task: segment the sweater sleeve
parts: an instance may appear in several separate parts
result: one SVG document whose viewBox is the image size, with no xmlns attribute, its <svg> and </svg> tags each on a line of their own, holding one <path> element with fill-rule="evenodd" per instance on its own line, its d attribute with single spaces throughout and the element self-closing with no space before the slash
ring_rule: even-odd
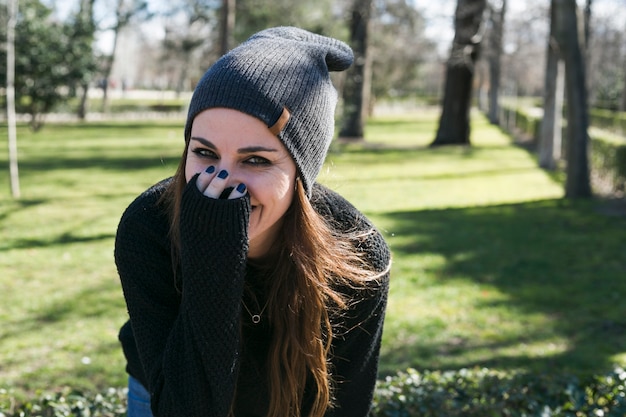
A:
<svg viewBox="0 0 626 417">
<path fill-rule="evenodd" d="M 367 283 L 364 288 L 346 288 L 342 290 L 351 301 L 350 306 L 339 318 L 332 344 L 332 368 L 335 385 L 335 407 L 326 412 L 326 417 L 367 417 L 370 410 L 377 378 L 379 356 L 389 285 L 389 267 L 391 260 L 390 250 L 382 235 L 366 217 L 340 195 L 318 184 L 314 190 L 314 203 L 316 210 L 326 218 L 332 226 L 344 232 L 369 232 L 366 239 L 358 244 L 355 249 L 363 253 L 374 271 L 382 274 L 377 280 Z"/>
<path fill-rule="evenodd" d="M 208 199 L 197 190 L 194 177 L 185 188 L 182 199 L 180 223 L 181 248 L 180 259 L 180 295 L 176 289 L 170 256 L 162 230 L 155 230 L 151 207 L 129 208 L 122 218 L 117 235 L 115 256 L 128 308 L 138 354 L 143 368 L 147 387 L 151 395 L 153 413 L 157 417 L 180 416 L 227 416 L 233 399 L 238 370 L 239 320 L 247 251 L 247 232 L 250 209 L 249 197 L 232 200 Z"/>
</svg>

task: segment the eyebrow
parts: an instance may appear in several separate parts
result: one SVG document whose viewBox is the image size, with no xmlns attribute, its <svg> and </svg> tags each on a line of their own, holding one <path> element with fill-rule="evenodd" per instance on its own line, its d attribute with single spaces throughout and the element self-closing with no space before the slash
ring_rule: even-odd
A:
<svg viewBox="0 0 626 417">
<path fill-rule="evenodd" d="M 240 148 L 236 151 L 240 154 L 243 154 L 259 152 L 278 152 L 278 149 L 272 148 L 268 148 L 263 146 L 255 145 L 257 146 L 252 146 Z M 212 149 L 217 150 L 217 147 L 210 141 L 204 138 L 192 136 L 190 140 L 195 140 Z"/>
</svg>

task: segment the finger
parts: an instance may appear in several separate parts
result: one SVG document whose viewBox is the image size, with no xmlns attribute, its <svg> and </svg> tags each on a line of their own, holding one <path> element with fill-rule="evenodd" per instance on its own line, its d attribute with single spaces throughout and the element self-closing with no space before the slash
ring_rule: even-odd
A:
<svg viewBox="0 0 626 417">
<path fill-rule="evenodd" d="M 196 181 L 196 185 L 199 191 L 203 193 L 214 177 L 215 170 L 215 166 L 208 166 L 206 170 L 199 175 Z"/>
<path fill-rule="evenodd" d="M 229 199 L 234 199 L 243 197 L 247 192 L 247 188 L 245 184 L 241 183 L 239 185 L 232 190 L 228 198 Z"/>
<path fill-rule="evenodd" d="M 210 182 L 204 191 L 203 194 L 211 198 L 218 198 L 222 192 L 226 187 L 227 183 L 228 173 L 226 170 L 221 170 Z"/>
</svg>

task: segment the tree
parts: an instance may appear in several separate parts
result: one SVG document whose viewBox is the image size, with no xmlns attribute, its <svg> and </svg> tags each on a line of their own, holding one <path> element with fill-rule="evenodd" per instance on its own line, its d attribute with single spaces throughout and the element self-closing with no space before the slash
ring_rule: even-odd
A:
<svg viewBox="0 0 626 417">
<path fill-rule="evenodd" d="M 472 87 L 475 64 L 479 56 L 482 38 L 481 25 L 486 5 L 486 0 L 458 0 L 456 8 L 454 21 L 455 33 L 451 51 L 446 66 L 446 77 L 442 112 L 436 137 L 430 146 L 465 144 L 470 144 L 470 114 L 472 94 Z"/>
<path fill-rule="evenodd" d="M 562 124 L 562 120 L 564 85 L 564 67 L 560 58 L 560 54 L 558 42 L 556 38 L 557 34 L 555 11 L 556 12 L 554 3 L 552 2 L 550 12 L 550 33 L 548 37 L 546 58 L 545 87 L 543 109 L 543 116 L 540 128 L 539 137 L 539 164 L 543 169 L 552 170 L 556 169 L 557 161 L 560 157 Z"/>
<path fill-rule="evenodd" d="M 619 110 L 625 113 L 626 109 L 626 71 L 623 71 L 622 78 L 622 83 L 621 100 L 619 104 Z M 623 61 L 622 68 L 626 68 L 626 55 L 625 53 Z"/>
<path fill-rule="evenodd" d="M 233 41 L 233 34 L 235 26 L 236 8 L 236 0 L 222 0 L 222 9 L 221 13 L 222 17 L 220 31 L 220 55 L 224 55 L 231 49 Z"/>
<path fill-rule="evenodd" d="M 200 51 L 203 58 L 209 57 L 212 62 L 221 52 L 221 46 L 210 41 L 214 37 L 214 33 L 218 27 L 217 18 L 218 11 L 215 5 L 208 4 L 205 0 L 186 0 L 176 3 L 170 3 L 171 7 L 166 14 L 168 20 L 165 25 L 165 37 L 163 41 L 163 55 L 162 60 L 166 69 L 176 81 L 176 90 L 178 94 L 185 89 L 185 85 L 192 76 L 196 76 L 195 69 L 200 66 L 197 52 Z"/>
<path fill-rule="evenodd" d="M 620 108 L 619 106 L 620 111 L 625 112 L 626 110 L 626 72 L 625 70 L 623 77 L 623 88 L 621 93 L 621 97 Z M 626 57 L 624 60 L 623 68 L 625 68 L 626 66 Z"/>
<path fill-rule="evenodd" d="M 9 0 L 8 5 L 7 33 L 6 88 L 8 135 L 9 164 L 11 192 L 14 198 L 20 198 L 20 193 L 17 148 L 15 99 L 15 29 L 18 5 L 17 0 Z"/>
<path fill-rule="evenodd" d="M 53 19 L 51 9 L 45 6 L 38 0 L 22 0 L 15 24 L 15 41 L 19 48 L 19 53 L 15 55 L 15 80 L 16 110 L 21 113 L 25 113 L 31 116 L 30 124 L 32 129 L 36 131 L 42 127 L 46 115 L 58 104 L 68 98 L 68 90 L 82 78 L 84 69 L 80 67 L 80 62 L 74 59 L 72 50 L 74 46 L 68 36 L 67 26 Z M 2 78 L 6 78 L 6 68 L 2 65 L 0 72 Z M 6 50 L 0 50 L 2 61 L 6 61 Z"/>
<path fill-rule="evenodd" d="M 584 46 L 585 54 L 587 55 L 589 51 L 591 35 L 591 22 L 592 8 L 593 0 L 586 0 L 585 4 L 584 13 L 583 27 L 584 35 Z"/>
<path fill-rule="evenodd" d="M 542 96 L 544 91 L 545 53 L 545 46 L 548 35 L 549 3 L 544 0 L 525 0 L 527 1 L 514 3 L 508 2 L 508 7 L 515 3 L 515 9 L 507 10 L 504 39 L 506 46 L 506 54 L 502 54 L 501 89 L 501 97 L 508 95 L 533 96 Z"/>
<path fill-rule="evenodd" d="M 440 67 L 435 42 L 427 38 L 424 34 L 426 26 L 426 22 L 420 11 L 408 0 L 390 0 L 374 3 L 368 40 L 368 55 L 371 66 L 371 79 L 370 98 L 363 104 L 368 107 L 368 115 L 371 114 L 374 103 L 381 99 L 398 100 L 433 94 L 433 86 L 440 86 Z M 428 63 L 431 63 L 432 75 L 428 73 L 429 69 Z M 432 81 L 435 76 L 438 81 Z"/>
<path fill-rule="evenodd" d="M 355 0 L 352 7 L 350 23 L 350 43 L 354 53 L 354 62 L 352 66 L 347 72 L 343 92 L 343 121 L 339 136 L 344 139 L 353 140 L 363 139 L 364 112 L 366 107 L 366 99 L 370 76 L 368 68 L 368 35 L 372 5 L 372 0 Z"/>
<path fill-rule="evenodd" d="M 615 17 L 619 15 L 618 5 L 614 4 L 613 8 L 606 7 L 597 7 L 593 17 L 593 22 L 589 26 L 590 38 L 586 53 L 587 69 L 588 98 L 591 106 L 613 110 L 618 110 L 624 88 L 625 75 L 626 51 L 624 47 L 626 40 L 626 34 L 623 21 L 619 22 Z"/>
<path fill-rule="evenodd" d="M 300 0 L 296 1 L 290 0 L 249 0 L 237 2 L 236 7 L 237 24 L 235 28 L 234 37 L 235 42 L 243 41 L 253 34 L 268 27 L 281 25 L 296 26 L 318 33 L 342 38 L 345 27 L 343 19 L 344 8 L 342 0 Z"/>
<path fill-rule="evenodd" d="M 499 103 L 501 71 L 501 57 L 503 50 L 503 38 L 504 24 L 506 12 L 507 0 L 501 0 L 498 8 L 493 2 L 488 5 L 491 27 L 489 45 L 489 50 L 487 58 L 489 66 L 489 112 L 488 116 L 491 124 L 499 124 Z"/>
<path fill-rule="evenodd" d="M 77 112 L 77 116 L 82 120 L 86 119 L 88 100 L 88 92 L 90 82 L 96 70 L 96 65 L 93 46 L 95 36 L 96 26 L 93 14 L 95 0 L 80 0 L 80 7 L 72 25 L 68 25 L 71 50 L 71 60 L 78 65 L 74 66 L 75 70 L 80 72 L 76 76 L 78 83 L 82 90 L 79 104 Z"/>
<path fill-rule="evenodd" d="M 576 0 L 552 0 L 555 8 L 555 13 L 558 42 L 565 65 L 566 78 L 565 86 L 567 101 L 567 135 L 566 156 L 567 160 L 565 194 L 567 198 L 587 198 L 591 196 L 588 157 L 588 133 L 589 121 L 587 103 L 587 95 L 584 57 L 579 39 L 579 31 L 577 7 Z"/>
<path fill-rule="evenodd" d="M 103 91 L 102 110 L 105 111 L 108 109 L 108 86 L 115 58 L 115 54 L 118 46 L 119 36 L 121 31 L 136 19 L 141 20 L 147 20 L 151 15 L 148 9 L 148 4 L 147 0 L 117 0 L 115 12 L 115 22 L 111 29 L 113 32 L 113 44 L 111 54 L 105 60 L 103 72 L 103 78 L 102 87 Z"/>
</svg>

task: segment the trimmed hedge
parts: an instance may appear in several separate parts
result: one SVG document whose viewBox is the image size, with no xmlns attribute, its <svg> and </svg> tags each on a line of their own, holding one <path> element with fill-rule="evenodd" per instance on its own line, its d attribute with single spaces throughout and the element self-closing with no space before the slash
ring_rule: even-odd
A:
<svg viewBox="0 0 626 417">
<path fill-rule="evenodd" d="M 511 106 L 503 105 L 501 108 L 501 113 L 500 118 L 502 126 L 510 130 L 517 129 L 530 138 L 535 139 L 539 137 L 542 115 L 541 111 L 537 111 L 532 107 Z M 589 110 L 589 123 L 591 127 L 607 130 L 618 135 L 626 135 L 626 112 L 616 112 L 608 110 L 596 109 Z"/>
<path fill-rule="evenodd" d="M 591 378 L 583 384 L 575 376 L 555 375 L 535 375 L 520 373 L 507 373 L 479 368 L 454 371 L 421 372 L 410 369 L 379 381 L 376 389 L 373 408 L 369 417 L 487 417 L 492 416 L 525 417 L 614 417 L 626 415 L 626 371 L 620 367 L 603 376 Z M 68 390 L 52 394 L 41 394 L 35 400 L 18 403 L 10 391 L 0 389 L 0 417 L 120 417 L 125 415 L 126 403 L 126 389 L 110 389 L 103 393 L 84 393 Z"/>
<path fill-rule="evenodd" d="M 531 109 L 526 108 L 501 106 L 500 111 L 500 124 L 502 128 L 509 132 L 514 132 L 520 135 L 536 144 L 539 137 L 541 125 L 542 116 Z"/>
<path fill-rule="evenodd" d="M 150 100 L 148 99 L 144 100 L 122 99 L 111 100 L 107 112 L 111 114 L 132 113 L 150 112 L 169 113 L 185 113 L 187 104 L 182 99 Z M 97 113 L 101 107 L 100 99 L 92 99 L 89 106 Z M 73 108 L 77 105 L 71 101 L 66 108 L 57 109 L 57 111 L 73 113 Z"/>
<path fill-rule="evenodd" d="M 593 129 L 589 131 L 591 139 L 590 144 L 590 163 L 593 168 L 593 172 L 597 175 L 600 180 L 608 184 L 612 191 L 618 191 L 622 192 L 626 191 L 626 138 L 603 131 Z"/>
<path fill-rule="evenodd" d="M 67 388 L 55 393 L 47 393 L 39 394 L 37 398 L 27 401 L 21 401 L 16 398 L 11 390 L 0 389 L 0 417 L 120 417 L 126 415 L 126 407 L 127 389 L 120 389 L 110 388 L 102 393 L 88 393 L 72 390 Z"/>
<path fill-rule="evenodd" d="M 608 110 L 596 109 L 592 109 L 589 111 L 590 123 L 591 126 L 608 130 L 615 133 L 623 135 L 626 134 L 626 112 L 617 112 Z"/>
<path fill-rule="evenodd" d="M 592 110 L 590 114 L 592 125 L 589 130 L 590 144 L 589 152 L 590 168 L 595 180 L 600 181 L 603 187 L 611 192 L 626 192 L 626 136 L 617 132 L 626 132 L 626 113 L 619 113 L 603 110 Z M 542 119 L 542 115 L 533 108 L 512 107 L 502 106 L 500 118 L 502 128 L 510 132 L 514 132 L 528 140 L 534 145 L 538 143 Z M 562 135 L 566 135 L 564 124 Z M 609 127 L 613 131 L 608 131 Z"/>
<path fill-rule="evenodd" d="M 625 387 L 626 373 L 623 369 L 617 368 L 610 374 L 593 379 L 586 384 L 582 384 L 575 376 L 561 376 L 518 374 L 509 374 L 486 369 L 480 369 L 445 372 L 419 372 L 411 369 L 380 382 L 377 388 L 373 410 L 369 417 L 485 417 L 489 416 L 526 417 L 575 417 L 622 416 L 626 415 L 626 391 Z"/>
</svg>

